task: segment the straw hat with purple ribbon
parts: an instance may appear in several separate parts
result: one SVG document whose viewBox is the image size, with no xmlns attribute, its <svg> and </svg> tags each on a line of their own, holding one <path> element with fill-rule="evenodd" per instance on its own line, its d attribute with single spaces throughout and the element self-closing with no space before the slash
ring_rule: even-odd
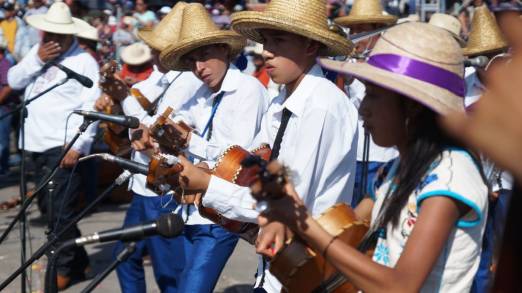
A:
<svg viewBox="0 0 522 293">
<path fill-rule="evenodd" d="M 320 63 L 325 67 L 332 70 L 352 75 L 359 79 L 378 85 L 404 95 L 428 107 L 434 111 L 443 115 L 451 111 L 463 112 L 465 88 L 463 58 L 462 50 L 458 42 L 446 30 L 424 23 L 405 23 L 387 30 L 377 42 L 369 57 L 368 61 L 363 63 L 353 63 L 321 59 Z"/>
<path fill-rule="evenodd" d="M 338 24 L 342 26 L 348 26 L 359 24 L 375 24 L 390 25 L 396 23 L 398 19 L 396 16 L 390 15 L 385 13 L 380 0 L 355 0 L 351 9 L 349 15 L 336 18 L 334 21 Z"/>
</svg>

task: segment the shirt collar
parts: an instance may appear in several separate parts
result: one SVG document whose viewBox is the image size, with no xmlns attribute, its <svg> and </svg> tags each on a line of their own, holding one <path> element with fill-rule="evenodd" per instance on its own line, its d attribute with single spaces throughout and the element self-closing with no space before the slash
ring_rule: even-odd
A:
<svg viewBox="0 0 522 293">
<path fill-rule="evenodd" d="M 237 67 L 236 67 L 232 64 L 230 64 L 223 81 L 220 90 L 216 93 L 225 92 L 232 92 L 237 90 L 240 85 L 240 79 L 241 73 Z"/>
<path fill-rule="evenodd" d="M 305 76 L 293 93 L 286 99 L 282 105 L 282 109 L 286 108 L 290 111 L 297 116 L 301 116 L 305 109 L 306 101 L 309 97 L 311 91 L 319 81 L 320 79 L 324 77 L 321 67 L 319 65 L 315 64 L 309 71 Z M 284 98 L 286 94 L 286 89 L 282 89 L 281 96 Z"/>
</svg>

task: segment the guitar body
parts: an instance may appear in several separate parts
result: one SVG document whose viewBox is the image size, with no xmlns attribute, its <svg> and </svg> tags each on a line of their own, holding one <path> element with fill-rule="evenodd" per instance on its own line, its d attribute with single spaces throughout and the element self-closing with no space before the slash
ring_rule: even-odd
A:
<svg viewBox="0 0 522 293">
<path fill-rule="evenodd" d="M 301 241 L 297 239 L 291 239 L 285 248 L 280 251 L 272 260 L 270 264 L 270 271 L 282 284 L 284 288 L 283 292 L 295 293 L 314 292 L 328 292 L 345 293 L 358 291 L 354 286 L 341 277 L 335 268 L 330 264 L 318 253 L 314 251 Z M 330 234 L 349 245 L 355 248 L 359 244 L 368 230 L 368 224 L 358 221 L 355 214 L 351 208 L 345 204 L 336 204 L 321 215 L 317 220 L 322 227 Z M 329 283 L 329 290 L 317 290 L 317 288 Z"/>
<path fill-rule="evenodd" d="M 256 155 L 267 161 L 270 157 L 271 151 L 268 145 L 264 145 L 250 152 L 237 145 L 235 145 L 228 148 L 221 156 L 214 167 L 211 171 L 212 174 L 223 179 L 241 186 L 249 186 L 255 179 L 260 170 L 259 166 L 255 166 L 248 168 L 243 168 L 241 162 L 248 157 L 252 155 Z M 217 213 L 214 209 L 202 207 L 199 209 L 200 214 L 231 232 L 239 234 L 244 239 L 253 245 L 257 236 L 259 228 L 257 224 L 251 223 L 247 223 L 228 219 Z"/>
<path fill-rule="evenodd" d="M 174 187 L 180 185 L 177 181 L 178 176 L 176 175 L 183 171 L 183 167 L 181 164 L 177 163 L 170 162 L 169 155 L 157 154 L 153 154 L 151 158 L 149 165 L 149 171 L 147 175 L 146 184 L 148 188 L 152 190 L 156 193 L 161 195 L 169 191 Z"/>
</svg>

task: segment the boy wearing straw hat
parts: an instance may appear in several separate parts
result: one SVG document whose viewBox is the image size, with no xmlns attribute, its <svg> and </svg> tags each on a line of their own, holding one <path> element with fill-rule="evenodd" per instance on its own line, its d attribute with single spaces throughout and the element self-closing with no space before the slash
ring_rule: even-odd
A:
<svg viewBox="0 0 522 293">
<path fill-rule="evenodd" d="M 192 71 L 203 83 L 191 100 L 179 110 L 174 120 L 182 120 L 193 128 L 194 132 L 181 131 L 180 138 L 186 138 L 186 153 L 197 161 L 215 161 L 230 145 L 238 145 L 246 149 L 250 147 L 255 136 L 258 132 L 261 124 L 261 119 L 268 105 L 268 94 L 263 85 L 254 77 L 241 73 L 230 61 L 242 50 L 246 43 L 246 39 L 232 31 L 219 29 L 213 22 L 205 7 L 198 3 L 185 6 L 179 39 L 162 52 L 161 61 L 165 66 L 173 70 Z M 181 212 L 186 221 L 184 237 L 186 247 L 187 261 L 179 285 L 180 292 L 212 292 L 220 274 L 238 240 L 238 236 L 229 232 L 200 215 L 194 203 L 185 201 Z"/>
<path fill-rule="evenodd" d="M 384 148 L 377 145 L 369 135 L 367 135 L 363 127 L 362 119 L 359 119 L 358 124 L 359 133 L 354 193 L 354 197 L 351 203 L 355 208 L 367 191 L 369 185 L 377 172 L 382 165 L 397 156 L 397 151 L 392 148 Z M 383 27 L 395 24 L 398 21 L 396 16 L 385 14 L 380 0 L 355 0 L 354 4 L 349 15 L 337 18 L 334 21 L 341 26 L 349 28 L 351 34 L 370 32 Z M 358 108 L 362 102 L 366 94 L 366 88 L 362 82 L 352 77 L 350 82 L 346 89 L 348 96 Z M 372 37 L 362 40 L 356 43 L 355 55 L 357 59 L 353 62 L 358 62 L 364 60 L 371 51 L 376 42 L 379 38 L 379 34 Z"/>
<path fill-rule="evenodd" d="M 26 20 L 32 26 L 44 32 L 41 43 L 35 45 L 23 59 L 8 72 L 8 82 L 13 89 L 26 89 L 24 98 L 28 99 L 47 89 L 51 85 L 64 79 L 67 75 L 56 67 L 44 67 L 48 61 L 58 62 L 74 71 L 91 79 L 95 83 L 99 82 L 98 66 L 94 58 L 80 48 L 74 35 L 83 29 L 82 21 L 72 17 L 68 6 L 62 2 L 55 2 L 46 14 L 29 16 Z M 92 110 L 94 103 L 100 92 L 98 87 L 86 88 L 74 80 L 70 80 L 31 103 L 28 107 L 28 116 L 25 122 L 25 150 L 31 152 L 35 163 L 36 178 L 45 178 L 49 169 L 56 163 L 62 150 L 65 138 L 66 142 L 71 140 L 84 118 L 73 114 L 66 125 L 67 117 L 75 110 Z M 53 194 L 53 202 L 49 203 L 53 210 L 51 222 L 58 231 L 75 216 L 74 209 L 80 186 L 81 177 L 77 171 L 72 172 L 71 168 L 77 163 L 80 156 L 89 153 L 96 127 L 92 124 L 72 147 L 61 162 L 61 166 L 52 181 L 57 185 Z M 89 261 L 84 248 L 79 247 L 65 250 L 58 258 L 58 288 L 65 288 L 73 278 L 82 277 Z M 76 226 L 67 232 L 60 240 L 64 241 L 79 237 L 81 233 Z M 39 201 L 40 209 L 45 211 L 46 206 L 43 201 Z M 47 194 L 40 194 L 39 199 L 45 199 Z M 70 176 L 69 188 L 65 189 Z"/>
<path fill-rule="evenodd" d="M 139 118 L 141 123 L 140 129 L 132 134 L 133 140 L 132 145 L 135 150 L 132 155 L 132 160 L 147 165 L 150 161 L 150 150 L 151 146 L 147 129 L 167 107 L 178 109 L 192 97 L 202 84 L 191 72 L 170 71 L 161 65 L 158 54 L 170 44 L 177 42 L 183 14 L 186 3 L 179 1 L 154 29 L 143 29 L 138 32 L 138 36 L 145 42 L 145 46 L 154 65 L 154 69 L 148 78 L 135 84 L 133 88 L 139 90 L 149 101 L 152 106 L 150 111 L 145 111 L 136 98 L 130 95 L 126 97 L 112 97 L 118 100 L 122 100 L 121 105 L 125 114 Z M 117 267 L 117 274 L 122 292 L 147 292 L 143 263 L 143 258 L 146 253 L 150 255 L 156 281 L 161 292 L 181 292 L 179 288 L 181 273 L 185 265 L 184 245 L 181 238 L 168 239 L 159 237 L 151 237 L 137 243 L 135 252 L 124 262 Z M 173 201 L 169 201 L 146 187 L 146 176 L 139 174 L 134 174 L 128 188 L 133 191 L 133 198 L 123 223 L 124 227 L 135 225 L 156 219 L 162 214 L 171 213 L 178 205 Z M 125 247 L 124 242 L 117 242 L 112 254 L 115 258 Z M 106 106 L 107 100 L 103 97 L 98 100 L 97 105 L 101 110 Z M 136 134 L 142 132 L 141 136 Z"/>
<path fill-rule="evenodd" d="M 344 93 L 323 76 L 322 70 L 316 63 L 317 56 L 328 56 L 349 55 L 353 47 L 350 41 L 328 29 L 326 14 L 326 1 L 308 0 L 272 0 L 263 12 L 239 12 L 232 15 L 232 27 L 239 33 L 265 45 L 263 55 L 266 60 L 268 72 L 274 82 L 285 86 L 279 96 L 273 98 L 268 110 L 263 117 L 260 131 L 252 143 L 253 148 L 265 143 L 270 145 L 272 149 L 271 159 L 279 159 L 292 168 L 299 178 L 297 186 L 303 199 L 314 215 L 318 215 L 337 202 L 347 202 L 351 200 L 354 178 L 357 135 L 357 112 Z M 248 188 L 238 186 L 214 176 L 210 176 L 185 161 L 182 175 L 189 179 L 189 188 L 207 191 L 201 198 L 203 206 L 214 208 L 227 218 L 256 223 L 259 212 L 254 208 L 255 204 Z M 256 287 L 269 292 L 279 292 L 281 285 L 269 272 L 267 263 L 261 259 L 257 275 Z M 279 235 L 285 232 L 285 227 L 277 224 L 264 229 L 264 233 L 275 233 Z"/>
</svg>

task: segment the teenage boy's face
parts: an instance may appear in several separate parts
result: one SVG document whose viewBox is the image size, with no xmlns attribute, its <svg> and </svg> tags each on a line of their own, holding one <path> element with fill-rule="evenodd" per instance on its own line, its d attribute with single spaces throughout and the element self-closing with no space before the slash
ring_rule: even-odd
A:
<svg viewBox="0 0 522 293">
<path fill-rule="evenodd" d="M 229 48 L 225 45 L 209 45 L 196 49 L 183 57 L 184 61 L 188 64 L 194 74 L 204 83 L 213 90 L 219 90 L 220 87 L 226 73 L 229 63 Z"/>
<path fill-rule="evenodd" d="M 402 141 L 406 141 L 405 118 L 404 108 L 401 101 L 401 97 L 395 93 L 372 84 L 366 82 L 366 95 L 361 104 L 359 109 L 359 113 L 364 122 L 364 127 L 370 134 L 377 145 L 384 147 L 390 147 L 398 145 Z"/>
<path fill-rule="evenodd" d="M 265 59 L 266 68 L 267 72 L 275 83 L 280 84 L 289 84 L 299 78 L 308 68 L 310 63 L 310 59 L 315 59 L 316 52 L 310 52 L 310 45 L 311 41 L 301 36 L 281 31 L 273 30 L 262 30 L 261 34 L 264 39 L 264 50 L 262 55 Z"/>
</svg>

